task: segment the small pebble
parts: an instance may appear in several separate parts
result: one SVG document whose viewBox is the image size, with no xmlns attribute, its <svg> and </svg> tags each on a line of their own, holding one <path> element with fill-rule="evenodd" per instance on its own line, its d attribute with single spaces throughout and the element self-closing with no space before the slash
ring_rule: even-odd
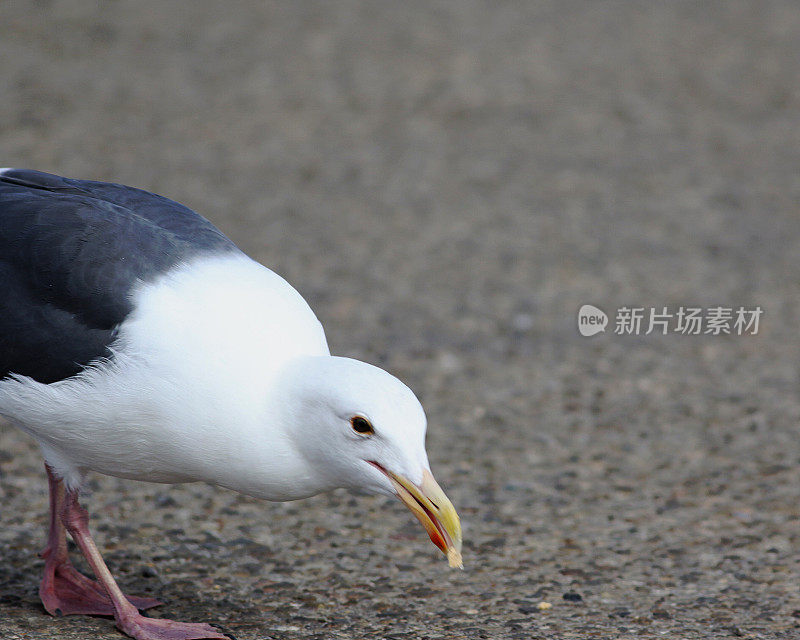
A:
<svg viewBox="0 0 800 640">
<path fill-rule="evenodd" d="M 552 608 L 552 604 L 550 602 L 544 601 L 540 601 L 537 606 L 538 609 L 542 611 L 548 610 Z"/>
<path fill-rule="evenodd" d="M 159 577 L 159 573 L 153 566 L 149 565 L 145 565 L 141 568 L 140 572 L 143 577 L 152 578 Z"/>
<path fill-rule="evenodd" d="M 511 323 L 514 330 L 521 332 L 528 332 L 534 325 L 534 319 L 531 314 L 523 313 L 519 313 L 513 317 Z"/>
</svg>

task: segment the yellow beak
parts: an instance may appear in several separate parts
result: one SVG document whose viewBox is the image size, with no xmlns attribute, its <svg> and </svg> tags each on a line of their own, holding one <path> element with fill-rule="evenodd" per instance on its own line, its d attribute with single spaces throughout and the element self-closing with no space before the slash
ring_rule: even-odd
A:
<svg viewBox="0 0 800 640">
<path fill-rule="evenodd" d="M 390 479 L 400 499 L 412 512 L 426 530 L 432 542 L 447 555 L 449 566 L 463 568 L 461 552 L 462 540 L 460 521 L 456 511 L 451 502 L 428 470 L 424 470 L 421 485 L 416 485 L 400 475 L 378 467 Z"/>
</svg>

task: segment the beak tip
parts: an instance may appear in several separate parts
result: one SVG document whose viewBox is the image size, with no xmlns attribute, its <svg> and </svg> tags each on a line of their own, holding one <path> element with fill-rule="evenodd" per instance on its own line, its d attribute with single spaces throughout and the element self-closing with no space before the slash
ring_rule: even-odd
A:
<svg viewBox="0 0 800 640">
<path fill-rule="evenodd" d="M 449 547 L 447 550 L 447 555 L 448 563 L 450 568 L 458 568 L 463 570 L 463 562 L 461 553 L 453 547 Z"/>
<path fill-rule="evenodd" d="M 460 520 L 452 504 L 433 477 L 429 470 L 424 470 L 422 482 L 417 486 L 402 476 L 388 471 L 376 464 L 379 470 L 387 475 L 400 499 L 423 525 L 435 546 L 445 553 L 450 567 L 464 569 L 461 551 L 461 531 Z"/>
</svg>

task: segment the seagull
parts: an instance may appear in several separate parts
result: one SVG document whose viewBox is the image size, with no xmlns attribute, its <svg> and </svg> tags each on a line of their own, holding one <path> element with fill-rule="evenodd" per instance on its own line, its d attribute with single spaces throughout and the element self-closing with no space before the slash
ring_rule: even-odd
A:
<svg viewBox="0 0 800 640">
<path fill-rule="evenodd" d="M 87 514 L 78 497 L 87 472 L 156 483 L 206 482 L 270 501 L 291 501 L 338 488 L 398 497 L 413 513 L 452 566 L 461 566 L 461 526 L 455 509 L 432 475 L 425 448 L 426 414 L 412 390 L 386 371 L 361 361 L 331 355 L 322 326 L 302 296 L 276 273 L 250 258 L 210 222 L 187 207 L 159 195 L 118 184 L 72 179 L 32 170 L 0 168 L 0 414 L 37 441 L 44 458 L 50 493 L 49 529 L 39 593 L 45 609 L 52 615 L 112 615 L 119 630 L 138 640 L 176 640 L 227 638 L 210 625 L 147 617 L 139 612 L 161 604 L 155 599 L 125 595 L 115 581 L 89 531 Z M 97 579 L 78 573 L 68 557 L 66 532 L 71 536 Z"/>
</svg>

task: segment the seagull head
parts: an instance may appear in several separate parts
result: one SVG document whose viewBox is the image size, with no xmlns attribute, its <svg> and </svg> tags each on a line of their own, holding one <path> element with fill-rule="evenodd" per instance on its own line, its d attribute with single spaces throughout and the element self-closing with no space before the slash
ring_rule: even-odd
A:
<svg viewBox="0 0 800 640">
<path fill-rule="evenodd" d="M 382 369 L 354 359 L 331 356 L 299 357 L 285 372 L 289 385 L 284 385 L 283 408 L 290 414 L 285 417 L 295 449 L 299 452 L 309 472 L 316 476 L 325 488 L 347 488 L 362 492 L 398 497 L 421 522 L 432 541 L 447 556 L 451 566 L 461 566 L 461 531 L 459 518 L 452 504 L 432 475 L 425 448 L 426 418 L 420 402 L 406 385 Z"/>
</svg>

